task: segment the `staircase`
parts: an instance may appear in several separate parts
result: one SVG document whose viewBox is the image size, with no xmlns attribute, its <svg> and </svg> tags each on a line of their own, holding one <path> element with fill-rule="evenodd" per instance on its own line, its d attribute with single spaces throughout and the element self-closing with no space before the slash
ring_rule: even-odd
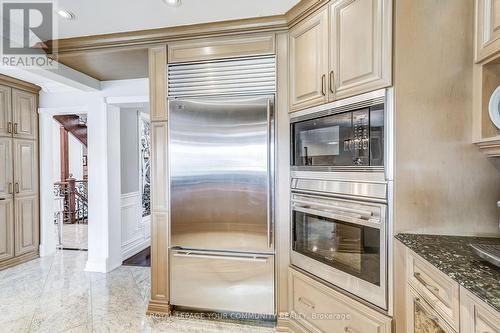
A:
<svg viewBox="0 0 500 333">
<path fill-rule="evenodd" d="M 53 118 L 58 122 L 70 133 L 86 147 L 87 147 L 87 130 L 86 119 L 81 116 L 77 115 L 57 115 Z"/>
</svg>

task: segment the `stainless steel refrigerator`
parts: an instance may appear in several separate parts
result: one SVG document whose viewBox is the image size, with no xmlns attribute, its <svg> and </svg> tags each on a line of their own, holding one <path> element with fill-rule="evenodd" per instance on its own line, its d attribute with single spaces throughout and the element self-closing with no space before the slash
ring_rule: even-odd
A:
<svg viewBox="0 0 500 333">
<path fill-rule="evenodd" d="M 274 128 L 273 113 L 274 95 L 236 95 L 231 96 L 175 98 L 169 101 L 169 138 L 171 245 L 171 305 L 207 310 L 269 314 L 275 314 L 274 287 L 273 198 L 274 150 Z"/>
</svg>

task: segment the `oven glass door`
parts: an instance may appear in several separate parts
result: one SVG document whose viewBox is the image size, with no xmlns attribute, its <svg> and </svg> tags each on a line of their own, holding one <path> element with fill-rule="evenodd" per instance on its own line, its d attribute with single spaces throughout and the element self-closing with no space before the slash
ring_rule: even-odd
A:
<svg viewBox="0 0 500 333">
<path fill-rule="evenodd" d="M 352 112 L 333 115 L 299 122 L 292 124 L 293 148 L 293 166 L 348 166 L 353 165 L 353 159 L 352 148 L 353 150 L 352 133 L 353 129 L 352 122 Z"/>
<path fill-rule="evenodd" d="M 380 229 L 357 224 L 344 222 L 333 218 L 316 215 L 294 209 L 293 214 L 293 250 L 303 255 L 311 258 L 377 286 L 381 286 L 381 244 Z"/>
</svg>

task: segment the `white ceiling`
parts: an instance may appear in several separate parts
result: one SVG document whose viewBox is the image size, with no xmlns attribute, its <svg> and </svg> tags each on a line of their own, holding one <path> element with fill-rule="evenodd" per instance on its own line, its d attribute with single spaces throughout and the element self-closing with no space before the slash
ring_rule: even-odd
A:
<svg viewBox="0 0 500 333">
<path fill-rule="evenodd" d="M 59 18 L 59 38 L 67 38 L 81 36 L 149 29 L 228 20 L 255 17 L 283 14 L 296 4 L 300 0 L 183 0 L 180 7 L 172 7 L 167 5 L 161 0 L 58 0 L 57 4 L 60 8 L 74 13 L 76 17 L 73 21 Z"/>
</svg>

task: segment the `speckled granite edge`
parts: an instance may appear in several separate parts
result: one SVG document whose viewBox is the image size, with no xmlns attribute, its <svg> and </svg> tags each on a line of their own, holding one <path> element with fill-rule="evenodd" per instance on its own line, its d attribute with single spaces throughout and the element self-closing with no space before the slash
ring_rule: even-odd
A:
<svg viewBox="0 0 500 333">
<path fill-rule="evenodd" d="M 473 253 L 469 248 L 469 244 L 473 243 L 486 244 L 500 244 L 500 238 L 467 237 L 455 236 L 426 235 L 408 234 L 399 234 L 394 237 L 401 242 L 435 267 L 458 283 L 463 287 L 500 312 L 500 269 L 484 261 Z"/>
</svg>

